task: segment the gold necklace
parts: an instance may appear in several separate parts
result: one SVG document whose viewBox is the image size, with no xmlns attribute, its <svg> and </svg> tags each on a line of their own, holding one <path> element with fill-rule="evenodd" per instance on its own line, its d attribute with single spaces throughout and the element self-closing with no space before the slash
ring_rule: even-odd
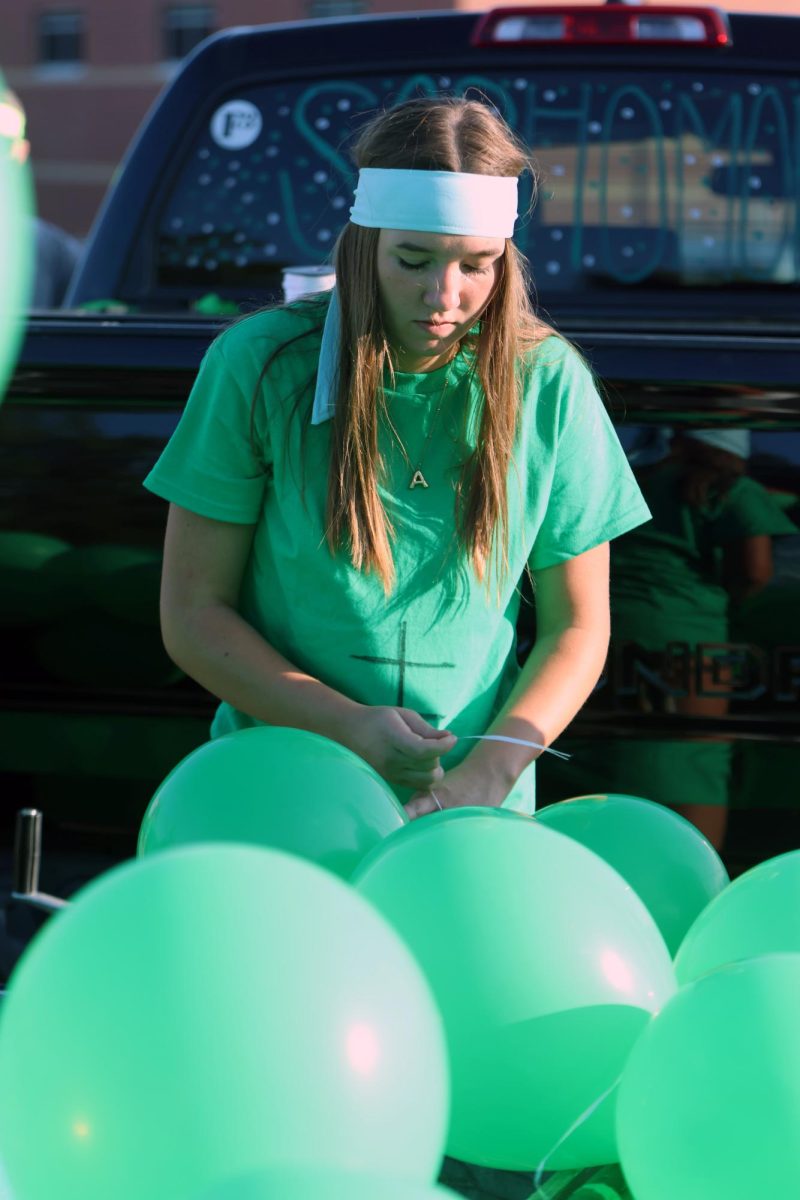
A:
<svg viewBox="0 0 800 1200">
<path fill-rule="evenodd" d="M 412 490 L 419 486 L 428 489 L 429 485 L 422 471 L 422 466 L 435 430 L 449 384 L 449 370 L 448 370 L 438 404 L 415 468 L 414 467 L 407 489 Z M 389 421 L 390 428 L 399 445 L 407 464 L 411 466 L 411 459 L 402 440 L 396 430 L 393 423 Z"/>
</svg>

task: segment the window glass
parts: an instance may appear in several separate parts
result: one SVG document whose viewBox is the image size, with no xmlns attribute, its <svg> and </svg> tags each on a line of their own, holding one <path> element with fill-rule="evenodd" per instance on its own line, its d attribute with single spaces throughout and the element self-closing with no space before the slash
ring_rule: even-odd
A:
<svg viewBox="0 0 800 1200">
<path fill-rule="evenodd" d="M 499 73 L 476 76 L 370 77 L 257 87 L 237 91 L 208 113 L 181 163 L 159 210 L 154 279 L 165 295 L 195 289 L 278 290 L 283 266 L 324 263 L 348 214 L 355 177 L 346 148 L 356 129 L 378 107 L 421 93 L 462 93 L 479 88 L 532 146 L 543 171 L 534 216 L 519 223 L 516 241 L 532 261 L 540 296 L 572 297 L 644 285 L 665 290 L 726 285 L 734 289 L 785 288 L 798 283 L 799 80 L 717 75 L 701 79 L 685 72 L 643 77 L 623 72 L 601 84 L 564 71 L 551 78 Z M 522 209 L 531 200 L 528 181 L 522 186 Z"/>
<path fill-rule="evenodd" d="M 83 60 L 84 18 L 80 12 L 48 12 L 39 15 L 39 62 L 43 64 L 59 64 L 78 63 Z"/>
<path fill-rule="evenodd" d="M 179 60 L 185 56 L 214 31 L 214 14 L 212 6 L 207 5 L 168 6 L 164 12 L 163 40 L 164 58 L 168 60 Z"/>
</svg>

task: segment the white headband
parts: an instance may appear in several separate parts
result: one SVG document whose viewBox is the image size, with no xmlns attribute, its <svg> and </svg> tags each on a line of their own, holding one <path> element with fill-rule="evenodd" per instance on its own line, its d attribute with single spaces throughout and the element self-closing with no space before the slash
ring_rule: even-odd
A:
<svg viewBox="0 0 800 1200">
<path fill-rule="evenodd" d="M 510 238 L 513 234 L 518 202 L 518 178 L 440 171 L 372 168 L 361 168 L 350 220 L 360 226 L 434 233 Z M 336 377 L 341 326 L 337 293 L 334 287 L 323 333 L 311 422 L 314 426 L 330 419 L 335 411 Z"/>
<path fill-rule="evenodd" d="M 361 168 L 350 221 L 360 226 L 437 233 L 509 238 L 513 236 L 518 204 L 518 178 L 512 177 L 442 171 L 372 168 Z"/>
</svg>

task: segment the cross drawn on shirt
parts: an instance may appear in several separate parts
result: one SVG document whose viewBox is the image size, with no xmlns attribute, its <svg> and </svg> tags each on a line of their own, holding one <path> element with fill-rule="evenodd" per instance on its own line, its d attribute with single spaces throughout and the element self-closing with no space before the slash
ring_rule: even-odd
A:
<svg viewBox="0 0 800 1200">
<path fill-rule="evenodd" d="M 401 622 L 399 627 L 398 644 L 398 653 L 396 658 L 362 655 L 351 655 L 354 659 L 385 665 L 397 665 L 399 669 L 398 694 L 396 703 L 399 708 L 404 706 L 405 677 L 407 668 L 434 669 L 454 669 L 456 664 L 449 662 L 429 663 L 412 661 L 406 658 L 407 636 L 407 622 Z M 442 719 L 442 715 L 435 713 L 420 713 L 419 715 L 429 721 Z"/>
</svg>

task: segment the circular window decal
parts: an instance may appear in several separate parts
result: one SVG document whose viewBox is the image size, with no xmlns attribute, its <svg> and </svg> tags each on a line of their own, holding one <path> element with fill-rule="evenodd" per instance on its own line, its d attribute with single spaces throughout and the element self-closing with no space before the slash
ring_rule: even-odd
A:
<svg viewBox="0 0 800 1200">
<path fill-rule="evenodd" d="M 225 103 L 213 115 L 210 125 L 211 136 L 217 145 L 228 150 L 238 150 L 249 146 L 259 137 L 263 124 L 261 113 L 255 105 L 245 100 L 234 100 Z"/>
</svg>

